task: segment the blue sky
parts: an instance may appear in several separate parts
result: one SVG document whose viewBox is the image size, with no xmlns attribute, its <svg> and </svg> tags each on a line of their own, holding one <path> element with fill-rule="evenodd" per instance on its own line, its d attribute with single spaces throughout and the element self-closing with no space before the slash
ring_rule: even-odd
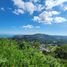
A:
<svg viewBox="0 0 67 67">
<path fill-rule="evenodd" d="M 0 0 L 0 34 L 30 34 L 41 33 L 53 35 L 67 35 L 67 0 Z"/>
</svg>

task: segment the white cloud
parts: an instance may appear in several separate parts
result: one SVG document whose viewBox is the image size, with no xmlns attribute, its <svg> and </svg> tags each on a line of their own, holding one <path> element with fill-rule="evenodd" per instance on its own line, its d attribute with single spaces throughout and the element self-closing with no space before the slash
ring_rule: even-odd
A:
<svg viewBox="0 0 67 67">
<path fill-rule="evenodd" d="M 17 15 L 25 13 L 24 12 L 24 11 L 20 9 L 16 9 L 12 12 Z"/>
<path fill-rule="evenodd" d="M 4 11 L 6 10 L 2 7 L 1 10 Z"/>
<path fill-rule="evenodd" d="M 17 6 L 19 8 L 25 9 L 24 4 L 25 6 L 24 1 L 20 0 L 12 0 L 15 6 Z"/>
<path fill-rule="evenodd" d="M 55 23 L 62 23 L 66 21 L 67 21 L 65 18 L 61 17 L 55 17 L 54 19 Z"/>
<path fill-rule="evenodd" d="M 47 10 L 48 9 L 52 9 L 55 5 L 55 4 L 54 0 L 46 0 L 45 5 Z"/>
<path fill-rule="evenodd" d="M 54 22 L 57 23 L 65 22 L 67 20 L 63 17 L 57 17 L 60 15 L 61 11 L 59 11 L 53 10 L 53 7 L 60 6 L 61 8 L 62 4 L 63 6 L 66 1 L 67 3 L 67 0 L 44 0 L 45 4 L 44 2 L 42 5 L 41 0 L 30 0 L 26 2 L 22 0 L 12 0 L 14 4 L 14 5 L 18 8 L 14 10 L 13 13 L 17 15 L 26 13 L 27 11 L 31 16 L 32 14 L 33 18 L 33 20 L 39 23 L 50 24 Z M 35 26 L 29 25 L 25 26 L 22 27 L 26 28 L 32 28 Z M 33 16 L 33 13 L 36 12 L 34 11 L 38 12 L 38 15 L 34 16 L 36 15 Z M 67 10 L 67 7 L 64 7 L 64 10 Z"/>
<path fill-rule="evenodd" d="M 25 10 L 31 14 L 33 14 L 34 10 L 35 12 L 36 6 L 33 6 L 35 5 L 31 2 L 26 2 L 25 5 Z"/>
<path fill-rule="evenodd" d="M 45 10 L 45 6 L 41 5 L 43 4 L 38 4 L 36 7 L 36 11 L 40 11 L 39 12 L 43 10 L 44 8 Z"/>
<path fill-rule="evenodd" d="M 15 6 L 19 7 L 17 8 L 23 10 L 25 12 L 29 12 L 30 14 L 34 14 L 32 13 L 36 10 L 36 6 L 31 2 L 25 2 L 21 0 L 13 0 Z"/>
<path fill-rule="evenodd" d="M 40 28 L 40 26 L 36 26 L 28 24 L 29 25 L 23 25 L 22 28 L 29 29 L 35 29 L 33 28 L 38 29 Z"/>
<path fill-rule="evenodd" d="M 61 13 L 57 11 L 51 11 L 50 13 L 53 15 L 59 15 Z"/>
<path fill-rule="evenodd" d="M 39 17 L 38 16 L 34 16 L 33 20 L 37 22 L 41 21 Z"/>
<path fill-rule="evenodd" d="M 44 23 L 51 24 L 52 20 L 51 16 L 50 18 L 51 14 L 51 13 L 45 11 L 39 15 L 40 21 L 40 23 Z"/>
<path fill-rule="evenodd" d="M 45 5 L 46 3 L 45 7 L 46 5 L 46 9 L 51 9 L 56 6 L 60 6 L 65 2 L 67 2 L 67 0 L 46 0 Z"/>
<path fill-rule="evenodd" d="M 33 20 L 39 23 L 47 24 L 51 24 L 52 20 L 52 18 L 48 17 L 43 18 L 45 17 L 43 16 L 44 17 L 39 16 L 41 17 L 36 16 L 35 15 Z"/>
<path fill-rule="evenodd" d="M 34 16 L 34 19 L 33 20 L 37 22 L 46 24 L 57 23 L 61 23 L 67 21 L 66 19 L 62 17 L 57 17 L 59 16 L 55 17 L 52 16 L 57 15 L 61 13 L 56 11 L 47 12 L 45 11 L 38 16 Z"/>
<path fill-rule="evenodd" d="M 22 27 L 26 29 L 30 29 L 33 28 L 33 25 L 28 25 L 30 24 L 23 26 Z"/>
<path fill-rule="evenodd" d="M 67 5 L 63 5 L 62 7 L 64 11 L 67 11 Z"/>
<path fill-rule="evenodd" d="M 61 13 L 57 11 L 52 11 L 50 12 L 46 11 L 45 11 L 43 12 L 38 16 L 34 16 L 34 19 L 33 20 L 37 22 L 47 24 L 51 24 L 52 21 L 53 23 L 53 18 L 51 18 L 55 15 L 57 15 Z"/>
</svg>

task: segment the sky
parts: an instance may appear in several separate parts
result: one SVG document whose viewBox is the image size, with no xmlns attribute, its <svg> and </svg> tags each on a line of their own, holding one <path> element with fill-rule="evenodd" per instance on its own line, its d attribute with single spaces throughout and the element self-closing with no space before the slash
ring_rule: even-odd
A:
<svg viewBox="0 0 67 67">
<path fill-rule="evenodd" d="M 34 34 L 39 33 L 53 35 L 67 35 L 67 0 L 0 0 L 0 34 Z"/>
</svg>

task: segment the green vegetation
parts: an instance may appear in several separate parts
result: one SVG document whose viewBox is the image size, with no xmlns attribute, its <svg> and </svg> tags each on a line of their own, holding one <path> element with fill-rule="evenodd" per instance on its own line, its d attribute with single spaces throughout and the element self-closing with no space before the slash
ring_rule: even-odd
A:
<svg viewBox="0 0 67 67">
<path fill-rule="evenodd" d="M 33 45 L 31 45 L 31 42 L 23 40 L 18 41 L 14 39 L 0 39 L 0 67 L 67 67 L 67 45 L 61 46 L 48 46 L 48 48 L 52 51 L 46 55 L 46 54 L 39 50 L 40 43 L 38 42 L 33 43 Z"/>
</svg>

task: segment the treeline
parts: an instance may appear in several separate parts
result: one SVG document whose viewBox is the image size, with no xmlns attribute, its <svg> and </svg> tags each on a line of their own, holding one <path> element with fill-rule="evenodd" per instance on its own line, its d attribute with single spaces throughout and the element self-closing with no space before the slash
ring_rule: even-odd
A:
<svg viewBox="0 0 67 67">
<path fill-rule="evenodd" d="M 48 46 L 46 47 L 50 49 L 50 52 L 46 54 L 45 51 L 41 51 L 39 50 L 39 46 L 42 45 L 38 42 L 40 41 L 36 41 L 32 43 L 30 41 L 26 40 L 19 40 L 19 41 L 15 39 L 9 39 L 3 38 L 5 39 L 1 38 L 0 41 L 0 67 L 67 67 L 67 62 L 66 64 L 67 60 L 67 55 L 66 57 L 67 53 L 67 45 L 61 46 Z"/>
</svg>

